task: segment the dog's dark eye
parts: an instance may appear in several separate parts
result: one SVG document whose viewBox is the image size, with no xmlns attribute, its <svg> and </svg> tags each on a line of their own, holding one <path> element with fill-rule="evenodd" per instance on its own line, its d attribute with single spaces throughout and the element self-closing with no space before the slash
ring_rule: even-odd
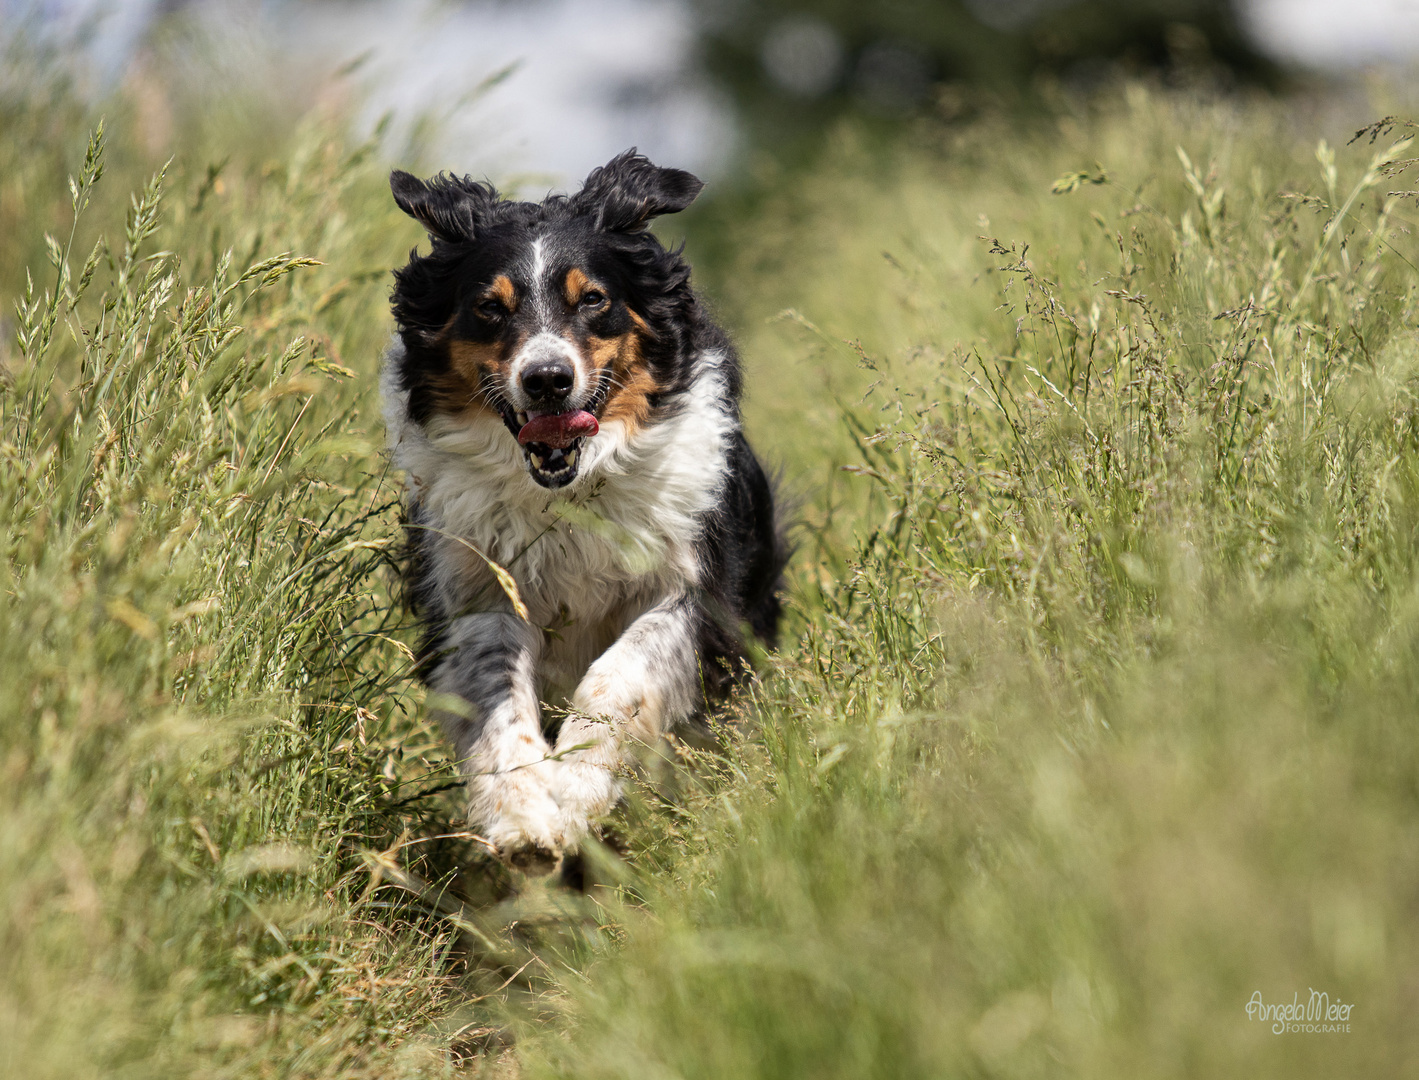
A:
<svg viewBox="0 0 1419 1080">
<path fill-rule="evenodd" d="M 504 307 L 502 303 L 495 299 L 485 299 L 477 305 L 476 309 L 479 315 L 485 319 L 490 320 L 494 320 L 500 318 L 504 313 Z"/>
<path fill-rule="evenodd" d="M 580 306 L 585 309 L 593 309 L 601 307 L 607 299 L 605 295 L 598 291 L 592 290 L 583 294 L 580 300 Z"/>
</svg>

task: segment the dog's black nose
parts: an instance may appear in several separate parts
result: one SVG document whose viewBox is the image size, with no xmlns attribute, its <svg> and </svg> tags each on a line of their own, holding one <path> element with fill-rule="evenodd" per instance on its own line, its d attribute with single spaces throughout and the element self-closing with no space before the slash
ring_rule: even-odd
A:
<svg viewBox="0 0 1419 1080">
<path fill-rule="evenodd" d="M 528 367 L 521 375 L 521 382 L 524 392 L 532 399 L 552 398 L 563 399 L 571 392 L 575 379 L 574 371 L 568 362 L 559 359 L 539 362 Z"/>
</svg>

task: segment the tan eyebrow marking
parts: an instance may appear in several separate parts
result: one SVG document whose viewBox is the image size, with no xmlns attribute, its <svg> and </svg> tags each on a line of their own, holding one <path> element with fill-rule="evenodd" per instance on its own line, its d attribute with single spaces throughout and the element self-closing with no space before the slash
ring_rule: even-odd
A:
<svg viewBox="0 0 1419 1080">
<path fill-rule="evenodd" d="M 574 267 L 567 273 L 564 284 L 564 293 L 566 301 L 570 306 L 576 306 L 586 292 L 593 290 L 605 293 L 605 289 L 593 281 L 579 268 Z"/>
<path fill-rule="evenodd" d="M 505 275 L 499 275 L 491 282 L 487 296 L 498 299 L 509 311 L 515 310 L 517 301 L 516 290 L 510 278 Z"/>
</svg>

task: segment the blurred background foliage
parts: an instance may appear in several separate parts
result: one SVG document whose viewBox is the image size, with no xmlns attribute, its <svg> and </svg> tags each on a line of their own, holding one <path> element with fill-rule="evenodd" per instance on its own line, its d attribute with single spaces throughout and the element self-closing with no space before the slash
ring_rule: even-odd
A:
<svg viewBox="0 0 1419 1080">
<path fill-rule="evenodd" d="M 852 108 L 882 121 L 930 112 L 955 120 L 992 102 L 1026 109 L 1035 103 L 1042 83 L 1061 81 L 1081 90 L 1118 76 L 1159 75 L 1168 83 L 1212 87 L 1242 84 L 1277 86 L 1282 72 L 1243 31 L 1230 0 L 895 0 L 882 4 L 700 1 L 708 69 L 732 90 L 753 141 L 779 143 L 784 137 L 811 140 L 827 117 Z"/>
</svg>

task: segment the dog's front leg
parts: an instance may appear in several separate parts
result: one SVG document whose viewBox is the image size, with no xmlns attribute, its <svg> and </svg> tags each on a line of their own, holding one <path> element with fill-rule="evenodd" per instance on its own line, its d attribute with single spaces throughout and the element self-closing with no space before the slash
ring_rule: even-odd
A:
<svg viewBox="0 0 1419 1080">
<path fill-rule="evenodd" d="M 542 852 L 555 856 L 568 845 L 561 828 L 561 813 L 553 792 L 550 749 L 542 733 L 534 673 L 542 636 L 526 622 L 511 613 L 480 613 L 455 619 L 442 641 L 443 653 L 432 674 L 429 685 L 436 691 L 462 699 L 469 707 L 465 716 L 443 710 L 439 715 L 454 744 L 468 783 L 470 825 L 512 860 Z"/>
<path fill-rule="evenodd" d="M 624 741 L 629 738 L 652 745 L 678 721 L 692 714 L 700 705 L 702 696 L 696 640 L 702 613 L 690 597 L 678 596 L 659 603 L 635 620 L 609 649 L 593 662 L 572 697 L 572 711 L 561 728 L 557 743 L 560 796 L 564 809 L 564 832 L 570 841 L 585 835 L 591 819 L 610 811 L 620 796 L 615 770 L 622 764 Z"/>
</svg>

